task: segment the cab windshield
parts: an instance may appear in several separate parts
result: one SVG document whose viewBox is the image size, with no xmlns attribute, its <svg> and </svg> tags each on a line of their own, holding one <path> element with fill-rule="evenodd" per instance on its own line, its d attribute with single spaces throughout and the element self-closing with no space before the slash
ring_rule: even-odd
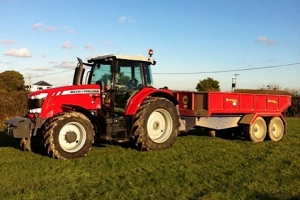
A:
<svg viewBox="0 0 300 200">
<path fill-rule="evenodd" d="M 118 71 L 114 74 L 111 73 L 111 64 L 96 63 L 92 66 L 90 82 L 92 84 L 99 84 L 101 83 L 104 88 L 109 90 L 114 88 L 113 84 L 115 83 L 115 89 L 124 90 L 138 90 L 146 86 L 152 86 L 153 84 L 151 72 L 151 68 L 149 64 L 143 63 L 123 62 L 119 61 Z M 145 75 L 145 78 L 142 77 Z M 144 71 L 141 69 L 145 69 Z"/>
</svg>

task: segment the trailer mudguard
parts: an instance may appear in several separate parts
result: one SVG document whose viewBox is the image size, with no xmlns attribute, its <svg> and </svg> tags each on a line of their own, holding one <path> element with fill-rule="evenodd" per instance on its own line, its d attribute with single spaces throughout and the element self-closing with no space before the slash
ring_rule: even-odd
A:
<svg viewBox="0 0 300 200">
<path fill-rule="evenodd" d="M 247 114 L 243 116 L 239 122 L 239 124 L 247 124 L 249 125 L 253 123 L 258 116 L 256 115 L 258 114 Z"/>
</svg>

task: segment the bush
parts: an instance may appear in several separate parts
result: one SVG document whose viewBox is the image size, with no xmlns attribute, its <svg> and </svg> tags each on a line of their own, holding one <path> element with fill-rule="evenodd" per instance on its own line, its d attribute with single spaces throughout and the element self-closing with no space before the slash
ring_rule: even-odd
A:
<svg viewBox="0 0 300 200">
<path fill-rule="evenodd" d="M 16 117 L 24 116 L 27 112 L 27 101 L 29 92 L 0 92 L 0 129 L 3 129 L 5 121 L 10 119 Z"/>
</svg>

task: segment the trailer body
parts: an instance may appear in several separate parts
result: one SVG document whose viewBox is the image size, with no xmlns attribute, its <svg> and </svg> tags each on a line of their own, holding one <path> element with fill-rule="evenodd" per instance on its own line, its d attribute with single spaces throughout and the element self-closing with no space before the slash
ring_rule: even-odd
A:
<svg viewBox="0 0 300 200">
<path fill-rule="evenodd" d="M 236 127 L 240 127 L 252 125 L 258 117 L 264 118 L 267 124 L 273 117 L 278 117 L 283 121 L 284 127 L 284 133 L 286 130 L 286 122 L 282 114 L 291 104 L 291 95 L 262 94 L 218 92 L 200 92 L 178 91 L 174 91 L 173 94 L 178 101 L 178 108 L 181 118 L 181 131 L 188 131 L 195 126 L 199 126 L 213 130 L 221 130 Z"/>
</svg>

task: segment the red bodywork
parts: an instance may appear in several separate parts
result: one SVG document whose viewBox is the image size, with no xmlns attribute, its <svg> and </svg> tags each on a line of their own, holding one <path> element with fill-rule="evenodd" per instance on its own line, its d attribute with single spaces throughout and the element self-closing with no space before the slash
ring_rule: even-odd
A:
<svg viewBox="0 0 300 200">
<path fill-rule="evenodd" d="M 80 107 L 89 110 L 100 109 L 101 107 L 100 86 L 95 84 L 96 85 L 76 85 L 60 87 L 43 90 L 30 93 L 28 98 L 31 99 L 38 95 L 47 93 L 47 97 L 45 99 L 42 106 L 42 110 L 40 114 L 40 118 L 45 119 L 49 118 L 59 113 L 63 112 L 63 107 L 67 107 L 72 106 Z"/>
<path fill-rule="evenodd" d="M 40 118 L 45 119 L 55 116 L 59 113 L 63 112 L 64 108 L 70 107 L 74 107 L 81 108 L 87 110 L 96 110 L 101 109 L 101 101 L 100 86 L 96 84 L 89 85 L 76 85 L 60 87 L 37 91 L 29 94 L 29 99 L 32 99 L 42 94 L 47 94 L 47 95 L 43 103 L 41 112 L 39 116 Z M 139 91 L 130 99 L 125 112 L 125 115 L 135 115 L 137 111 L 140 104 L 149 96 L 159 96 L 168 98 L 176 104 L 176 100 L 170 91 L 165 89 L 157 89 L 150 87 L 146 87 Z"/>
<path fill-rule="evenodd" d="M 192 116 L 201 117 L 199 116 L 208 117 L 214 115 L 220 115 L 253 114 L 258 114 L 261 116 L 281 116 L 281 113 L 291 105 L 291 96 L 287 95 L 260 94 L 239 93 L 213 92 L 207 92 L 203 93 L 197 92 L 193 92 L 177 91 L 173 93 L 179 103 L 178 108 L 181 116 Z"/>
</svg>

